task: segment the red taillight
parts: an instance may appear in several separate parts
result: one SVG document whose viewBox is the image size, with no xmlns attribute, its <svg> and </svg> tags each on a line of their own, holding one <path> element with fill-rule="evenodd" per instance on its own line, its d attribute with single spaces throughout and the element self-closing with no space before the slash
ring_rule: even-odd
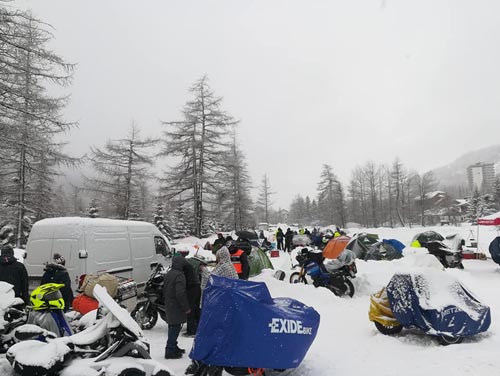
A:
<svg viewBox="0 0 500 376">
<path fill-rule="evenodd" d="M 78 288 L 80 289 L 86 276 L 86 274 L 82 274 L 79 278 L 78 283 Z"/>
</svg>

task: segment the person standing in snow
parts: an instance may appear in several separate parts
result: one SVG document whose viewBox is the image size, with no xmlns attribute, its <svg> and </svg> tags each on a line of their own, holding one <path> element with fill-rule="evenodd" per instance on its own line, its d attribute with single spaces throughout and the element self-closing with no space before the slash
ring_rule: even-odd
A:
<svg viewBox="0 0 500 376">
<path fill-rule="evenodd" d="M 211 275 L 215 275 L 228 278 L 238 279 L 238 275 L 235 270 L 233 266 L 228 248 L 224 246 L 218 250 L 216 254 L 216 261 L 217 263 L 213 271 L 211 272 L 205 267 L 202 266 L 202 276 L 201 285 L 202 293 L 205 288 Z M 187 374 L 195 374 L 199 367 L 201 362 L 194 360 L 187 368 L 185 372 Z"/>
<path fill-rule="evenodd" d="M 277 248 L 278 250 L 282 250 L 284 249 L 283 242 L 284 238 L 284 234 L 281 228 L 278 228 L 277 233 L 276 231 Z"/>
<path fill-rule="evenodd" d="M 214 241 L 212 249 L 212 253 L 215 255 L 218 250 L 223 246 L 225 245 L 226 241 L 222 233 L 219 233 L 217 234 L 218 238 Z"/>
<path fill-rule="evenodd" d="M 166 319 L 168 326 L 168 336 L 165 351 L 165 359 L 176 359 L 181 358 L 185 350 L 178 347 L 177 340 L 183 323 L 187 322 L 187 316 L 191 311 L 189 307 L 189 303 L 186 290 L 186 278 L 183 271 L 183 267 L 187 262 L 182 255 L 177 255 L 172 258 L 171 269 L 166 273 L 164 283 L 164 292 Z"/>
<path fill-rule="evenodd" d="M 239 248 L 238 245 L 233 242 L 229 242 L 226 246 L 227 246 L 231 257 L 231 261 L 235 270 L 238 275 L 239 279 L 248 280 L 250 272 L 250 266 L 246 252 Z"/>
<path fill-rule="evenodd" d="M 285 251 L 290 252 L 291 252 L 292 246 L 293 237 L 294 235 L 290 228 L 288 228 L 285 235 Z"/>
<path fill-rule="evenodd" d="M 44 274 L 41 280 L 41 284 L 51 283 L 64 284 L 64 286 L 60 290 L 65 303 L 64 311 L 68 311 L 72 307 L 72 303 L 74 298 L 73 292 L 71 288 L 71 280 L 68 272 L 65 266 L 65 260 L 63 256 L 57 253 L 54 253 L 53 258 L 53 262 L 46 265 Z"/>
<path fill-rule="evenodd" d="M 216 254 L 216 261 L 217 263 L 213 271 L 211 272 L 206 268 L 202 268 L 202 273 L 201 288 L 203 292 L 208 282 L 208 280 L 211 274 L 228 278 L 239 279 L 238 275 L 231 261 L 230 253 L 227 247 L 223 246 Z"/>
<path fill-rule="evenodd" d="M 14 249 L 10 244 L 6 244 L 1 247 L 0 254 L 0 281 L 6 282 L 13 285 L 15 296 L 21 298 L 28 306 L 30 303 L 28 288 L 28 274 L 24 264 L 18 261 L 17 260 L 14 255 Z"/>
<path fill-rule="evenodd" d="M 195 336 L 200 316 L 200 301 L 201 297 L 200 276 L 200 267 L 201 261 L 193 257 L 185 260 L 186 261 L 183 266 L 183 271 L 186 278 L 186 290 L 191 313 L 187 314 L 186 336 Z"/>
</svg>

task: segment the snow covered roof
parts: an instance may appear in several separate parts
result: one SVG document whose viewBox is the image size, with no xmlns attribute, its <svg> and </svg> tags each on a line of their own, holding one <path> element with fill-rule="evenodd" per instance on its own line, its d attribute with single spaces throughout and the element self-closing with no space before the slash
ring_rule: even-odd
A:
<svg viewBox="0 0 500 376">
<path fill-rule="evenodd" d="M 124 220 L 101 218 L 77 217 L 58 217 L 56 218 L 50 218 L 41 220 L 36 222 L 36 226 L 50 226 L 73 225 L 79 225 L 86 226 L 90 225 L 95 226 L 119 226 L 117 225 L 126 226 L 151 226 L 152 224 L 148 222 L 140 221 Z"/>
</svg>

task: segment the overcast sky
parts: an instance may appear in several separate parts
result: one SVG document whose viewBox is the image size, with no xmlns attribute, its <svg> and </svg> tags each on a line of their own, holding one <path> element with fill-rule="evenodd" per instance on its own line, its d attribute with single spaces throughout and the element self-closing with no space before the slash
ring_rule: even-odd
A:
<svg viewBox="0 0 500 376">
<path fill-rule="evenodd" d="M 391 163 L 397 155 L 406 167 L 422 172 L 447 164 L 465 152 L 499 143 L 500 89 L 500 2 L 496 0 L 343 0 L 252 0 L 178 0 L 133 1 L 127 0 L 15 0 L 15 6 L 32 9 L 34 15 L 53 26 L 55 39 L 50 47 L 67 60 L 78 64 L 70 91 L 72 99 L 66 111 L 67 119 L 79 121 L 80 127 L 69 135 L 73 154 L 86 153 L 90 145 L 102 145 L 107 139 L 123 136 L 133 119 L 146 135 L 161 135 L 160 121 L 178 120 L 192 83 L 206 73 L 215 94 L 224 98 L 223 108 L 240 120 L 239 135 L 254 185 L 258 186 L 264 172 L 269 175 L 277 206 L 287 207 L 296 194 L 315 196 L 322 165 L 329 162 L 344 183 L 348 183 L 352 169 L 371 160 L 377 163 Z"/>
</svg>

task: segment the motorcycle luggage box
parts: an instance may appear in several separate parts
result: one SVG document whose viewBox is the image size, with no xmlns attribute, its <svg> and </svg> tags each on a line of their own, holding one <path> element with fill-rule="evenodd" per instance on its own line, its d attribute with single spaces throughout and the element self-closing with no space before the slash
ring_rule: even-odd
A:
<svg viewBox="0 0 500 376">
<path fill-rule="evenodd" d="M 319 265 L 315 262 L 309 262 L 309 263 L 305 265 L 306 273 L 312 277 L 315 277 L 320 275 L 321 273 L 321 269 Z"/>
</svg>

